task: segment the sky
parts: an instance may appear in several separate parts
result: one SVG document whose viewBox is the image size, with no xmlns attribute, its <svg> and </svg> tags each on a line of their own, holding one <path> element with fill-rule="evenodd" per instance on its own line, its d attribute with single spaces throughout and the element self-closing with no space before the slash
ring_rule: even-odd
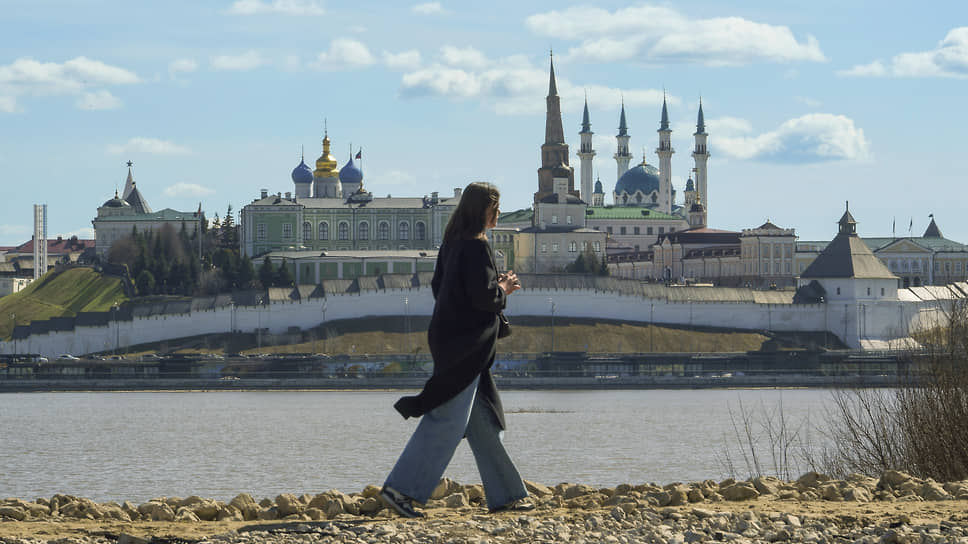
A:
<svg viewBox="0 0 968 544">
<path fill-rule="evenodd" d="M 673 133 L 672 180 L 679 202 L 689 173 L 698 102 L 702 100 L 710 151 L 707 201 L 709 227 L 730 230 L 753 228 L 769 220 L 807 240 L 831 240 L 847 200 L 861 236 L 921 235 L 933 214 L 945 237 L 968 243 L 965 209 L 968 45 L 968 1 L 893 4 L 861 0 L 636 2 L 505 1 L 467 2 L 288 0 L 125 1 L 105 0 L 0 0 L 0 184 L 0 245 L 16 245 L 31 238 L 33 204 L 48 204 L 48 235 L 92 237 L 96 209 L 123 187 L 129 159 L 137 185 L 153 209 L 195 210 L 200 203 L 209 217 L 242 208 L 267 188 L 271 193 L 293 191 L 290 175 L 304 148 L 307 165 L 319 157 L 325 125 L 340 165 L 361 149 L 364 186 L 377 197 L 448 194 L 472 181 L 490 181 L 502 190 L 502 211 L 528 207 L 536 190 L 548 81 L 549 52 L 553 50 L 565 131 L 578 186 L 578 146 L 583 100 L 587 96 L 597 157 L 594 164 L 610 202 L 616 179 L 615 141 L 622 99 L 626 108 L 634 166 L 643 158 L 655 166 L 662 98 L 666 96 Z"/>
</svg>

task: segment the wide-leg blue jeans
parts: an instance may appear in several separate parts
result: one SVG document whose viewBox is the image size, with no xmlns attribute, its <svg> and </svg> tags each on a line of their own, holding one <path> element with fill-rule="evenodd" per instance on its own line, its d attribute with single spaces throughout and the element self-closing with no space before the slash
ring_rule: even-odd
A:
<svg viewBox="0 0 968 544">
<path fill-rule="evenodd" d="M 483 485 L 488 507 L 494 509 L 528 496 L 526 488 L 517 470 L 505 449 L 502 441 L 503 433 L 492 412 L 477 395 L 478 378 L 456 396 L 424 415 L 386 480 L 385 484 L 421 503 L 426 503 L 438 483 L 462 438 L 466 437 L 475 459 Z"/>
</svg>

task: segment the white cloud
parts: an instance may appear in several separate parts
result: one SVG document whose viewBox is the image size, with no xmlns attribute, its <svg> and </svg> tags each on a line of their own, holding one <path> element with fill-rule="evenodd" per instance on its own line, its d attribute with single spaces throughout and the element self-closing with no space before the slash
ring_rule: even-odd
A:
<svg viewBox="0 0 968 544">
<path fill-rule="evenodd" d="M 133 72 L 95 60 L 84 57 L 78 57 L 61 63 L 51 62 L 41 62 L 28 58 L 20 58 L 7 65 L 0 65 L 0 111 L 11 113 L 20 110 L 16 99 L 21 96 L 81 95 L 85 93 L 91 94 L 90 88 L 140 83 L 141 79 Z M 86 96 L 82 96 L 77 102 L 79 107 L 84 107 L 90 103 Z M 104 98 L 106 90 L 98 90 L 92 95 L 99 95 Z"/>
<path fill-rule="evenodd" d="M 239 55 L 225 55 L 212 57 L 211 62 L 212 67 L 217 70 L 230 71 L 248 71 L 262 66 L 265 62 L 257 51 L 249 51 Z"/>
<path fill-rule="evenodd" d="M 545 109 L 544 98 L 548 93 L 549 75 L 546 67 L 536 68 L 523 56 L 514 56 L 491 60 L 475 49 L 446 46 L 441 49 L 440 62 L 403 74 L 401 81 L 401 95 L 409 98 L 435 96 L 459 100 L 475 99 L 484 103 L 501 115 L 541 114 Z M 561 98 L 563 111 L 579 111 L 586 92 L 591 106 L 614 108 L 617 116 L 623 97 L 627 106 L 661 106 L 663 92 L 656 89 L 619 89 L 596 85 L 582 87 L 571 83 L 568 79 L 557 77 L 558 94 Z M 670 105 L 678 104 L 680 100 L 671 94 L 668 98 Z"/>
<path fill-rule="evenodd" d="M 877 60 L 865 65 L 856 65 L 849 69 L 844 70 L 840 70 L 836 73 L 841 76 L 856 77 L 880 77 L 888 75 L 888 70 L 881 60 Z"/>
<path fill-rule="evenodd" d="M 17 104 L 15 97 L 11 96 L 4 96 L 0 95 L 0 112 L 7 113 L 16 113 L 21 111 Z"/>
<path fill-rule="evenodd" d="M 85 93 L 81 98 L 79 98 L 76 104 L 79 109 L 92 111 L 95 110 L 107 110 L 120 108 L 122 104 L 120 100 L 108 91 L 103 89 L 98 91 Z"/>
<path fill-rule="evenodd" d="M 428 2 L 417 4 L 411 7 L 412 12 L 424 15 L 428 15 L 443 14 L 445 11 L 440 2 Z"/>
<path fill-rule="evenodd" d="M 198 67 L 197 62 L 193 59 L 187 58 L 173 60 L 169 63 L 168 72 L 170 78 L 175 79 L 180 73 L 190 73 L 196 71 Z"/>
<path fill-rule="evenodd" d="M 274 0 L 270 1 L 256 0 L 236 0 L 228 10 L 228 14 L 241 15 L 255 15 L 267 13 L 273 13 L 289 15 L 306 15 L 313 16 L 322 15 L 326 12 L 321 5 L 316 0 Z"/>
<path fill-rule="evenodd" d="M 447 45 L 441 48 L 441 59 L 443 63 L 451 66 L 472 69 L 482 69 L 490 64 L 486 57 L 479 51 L 471 47 L 461 48 Z"/>
<path fill-rule="evenodd" d="M 54 238 L 59 237 L 66 239 L 76 236 L 80 239 L 86 239 L 90 240 L 95 239 L 95 230 L 91 227 L 78 227 L 67 232 L 54 235 Z"/>
<path fill-rule="evenodd" d="M 365 44 L 355 40 L 344 38 L 339 38 L 332 41 L 328 50 L 320 53 L 312 65 L 316 68 L 327 70 L 339 70 L 359 68 L 372 65 L 376 60 Z"/>
<path fill-rule="evenodd" d="M 716 138 L 710 140 L 710 145 L 727 155 L 732 157 L 782 163 L 806 163 L 839 160 L 865 160 L 869 158 L 869 143 L 861 129 L 855 126 L 854 121 L 846 116 L 821 113 L 814 113 L 786 121 L 776 129 L 759 135 L 751 135 L 752 128 L 749 122 L 741 119 L 729 118 L 707 121 L 708 131 L 717 133 Z"/>
<path fill-rule="evenodd" d="M 168 141 L 151 138 L 141 137 L 133 137 L 123 144 L 112 144 L 108 146 L 107 151 L 112 154 L 142 153 L 162 155 L 184 155 L 189 154 L 192 152 L 187 148 Z"/>
<path fill-rule="evenodd" d="M 968 26 L 952 29 L 935 49 L 923 52 L 901 53 L 895 56 L 887 63 L 877 59 L 867 64 L 857 65 L 849 69 L 838 71 L 838 75 L 853 77 L 915 77 L 919 78 L 934 77 L 968 78 Z"/>
<path fill-rule="evenodd" d="M 164 195 L 171 198 L 203 197 L 213 194 L 215 191 L 206 187 L 196 184 L 183 182 L 179 182 L 164 189 Z"/>
<path fill-rule="evenodd" d="M 411 50 L 398 53 L 383 52 L 383 60 L 385 65 L 392 69 L 413 70 L 418 68 L 421 64 L 421 56 L 418 50 Z"/>
<path fill-rule="evenodd" d="M 809 35 L 799 42 L 788 27 L 755 22 L 739 17 L 719 17 L 704 19 L 691 19 L 670 8 L 650 5 L 643 5 L 619 9 L 613 12 L 595 7 L 575 7 L 533 15 L 526 18 L 526 24 L 535 34 L 558 38 L 562 36 L 584 36 L 583 42 L 569 51 L 568 57 L 591 62 L 626 61 L 695 63 L 709 65 L 738 65 L 761 61 L 785 63 L 799 61 L 821 62 L 826 60 L 816 39 Z"/>
</svg>

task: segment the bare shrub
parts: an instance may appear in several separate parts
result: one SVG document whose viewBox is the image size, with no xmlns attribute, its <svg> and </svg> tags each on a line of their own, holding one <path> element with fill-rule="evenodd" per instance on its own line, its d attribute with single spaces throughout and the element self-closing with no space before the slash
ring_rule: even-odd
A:
<svg viewBox="0 0 968 544">
<path fill-rule="evenodd" d="M 790 419 L 784 410 L 782 397 L 771 407 L 762 402 L 759 409 L 749 409 L 739 398 L 737 410 L 728 405 L 732 434 L 724 433 L 724 448 L 720 454 L 720 463 L 729 475 L 738 475 L 741 470 L 751 478 L 761 476 L 774 476 L 788 480 L 793 479 L 810 467 L 809 460 L 809 418 L 797 422 Z"/>
<path fill-rule="evenodd" d="M 923 348 L 908 371 L 900 375 L 898 387 L 892 390 L 855 389 L 835 392 L 833 408 L 828 415 L 824 432 L 832 445 L 811 461 L 817 471 L 843 476 L 853 471 L 876 477 L 888 469 L 903 470 L 921 478 L 932 478 L 938 481 L 956 481 L 968 478 L 968 307 L 964 301 L 955 301 L 949 308 L 945 325 L 926 332 L 917 337 Z"/>
</svg>

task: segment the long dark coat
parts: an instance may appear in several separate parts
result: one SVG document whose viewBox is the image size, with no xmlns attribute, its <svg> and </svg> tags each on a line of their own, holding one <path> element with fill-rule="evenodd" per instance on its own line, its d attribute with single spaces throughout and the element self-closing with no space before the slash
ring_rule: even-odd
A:
<svg viewBox="0 0 968 544">
<path fill-rule="evenodd" d="M 489 370 L 494 361 L 499 324 L 498 313 L 504 309 L 506 301 L 505 292 L 499 286 L 491 248 L 484 239 L 446 241 L 439 252 L 432 284 L 435 306 L 428 333 L 429 344 L 434 363 L 433 375 L 425 384 L 421 393 L 416 396 L 401 398 L 394 406 L 405 418 L 421 416 L 454 397 L 472 383 L 475 377 L 480 376 L 478 394 L 492 410 L 501 428 L 505 427 L 503 408 L 494 382 Z"/>
</svg>

